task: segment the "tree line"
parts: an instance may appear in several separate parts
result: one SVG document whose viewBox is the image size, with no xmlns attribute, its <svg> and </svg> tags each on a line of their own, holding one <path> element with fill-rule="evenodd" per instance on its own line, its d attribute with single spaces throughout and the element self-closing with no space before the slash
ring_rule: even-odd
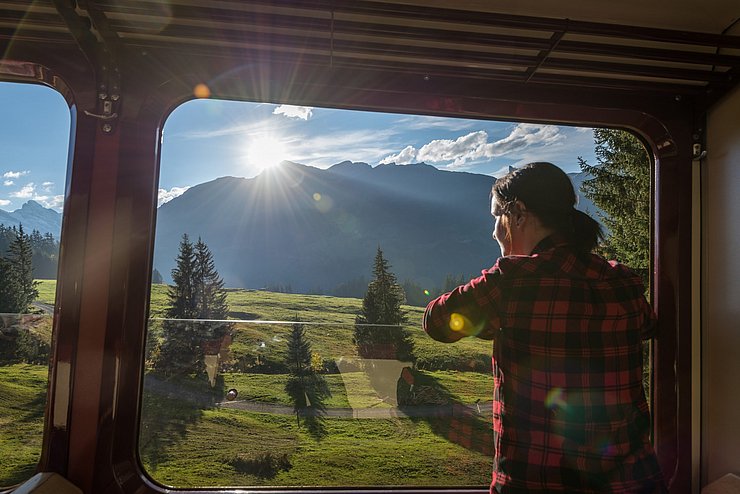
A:
<svg viewBox="0 0 740 494">
<path fill-rule="evenodd" d="M 55 279 L 57 274 L 59 246 L 59 241 L 50 233 L 41 233 L 34 228 L 31 233 L 27 235 L 27 240 L 30 244 L 33 270 L 33 277 L 36 279 Z M 19 227 L 0 224 L 0 255 L 5 255 L 18 236 Z"/>
</svg>

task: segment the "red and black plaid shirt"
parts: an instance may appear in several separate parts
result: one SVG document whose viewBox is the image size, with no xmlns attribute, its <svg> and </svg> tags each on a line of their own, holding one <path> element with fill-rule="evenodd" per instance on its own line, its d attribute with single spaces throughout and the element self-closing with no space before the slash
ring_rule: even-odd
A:
<svg viewBox="0 0 740 494">
<path fill-rule="evenodd" d="M 590 254 L 579 254 L 556 234 L 541 241 L 530 256 L 504 256 L 479 277 L 431 302 L 426 310 L 423 325 L 428 334 L 439 341 L 454 342 L 468 334 L 495 340 L 493 360 L 494 388 L 493 430 L 494 434 L 494 462 L 491 492 L 550 491 L 575 492 L 659 492 L 663 479 L 649 438 L 650 416 L 642 385 L 642 339 L 652 336 L 654 315 L 644 296 L 644 287 L 639 277 L 624 266 Z"/>
</svg>

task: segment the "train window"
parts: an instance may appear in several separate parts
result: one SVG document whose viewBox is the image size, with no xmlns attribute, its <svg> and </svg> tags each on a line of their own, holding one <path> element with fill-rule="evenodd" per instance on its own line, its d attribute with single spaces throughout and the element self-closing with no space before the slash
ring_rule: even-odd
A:
<svg viewBox="0 0 740 494">
<path fill-rule="evenodd" d="M 70 111 L 61 94 L 45 86 L 0 82 L 0 219 L 0 459 L 0 486 L 9 486 L 28 479 L 35 471 L 41 452 L 44 411 L 46 401 L 49 357 L 52 334 L 52 315 L 54 306 L 62 206 L 70 130 Z"/>
<path fill-rule="evenodd" d="M 420 330 L 423 307 L 434 297 L 492 265 L 500 251 L 491 237 L 489 194 L 494 178 L 525 162 L 550 160 L 569 173 L 580 194 L 580 207 L 611 222 L 609 214 L 590 200 L 610 193 L 598 175 L 604 153 L 631 136 L 615 131 L 530 124 L 442 118 L 198 99 L 176 108 L 164 127 L 138 455 L 146 473 L 158 483 L 179 488 L 214 486 L 486 486 L 491 480 L 491 342 L 469 339 L 452 346 L 435 343 Z M 649 247 L 650 168 L 646 161 L 644 205 L 648 213 L 645 245 Z M 609 254 L 620 255 L 622 246 L 614 242 L 604 247 Z"/>
</svg>

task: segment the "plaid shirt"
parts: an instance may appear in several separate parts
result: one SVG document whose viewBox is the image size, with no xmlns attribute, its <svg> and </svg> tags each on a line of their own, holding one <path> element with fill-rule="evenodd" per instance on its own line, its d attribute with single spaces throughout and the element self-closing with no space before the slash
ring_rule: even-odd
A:
<svg viewBox="0 0 740 494">
<path fill-rule="evenodd" d="M 506 256 L 479 277 L 429 303 L 424 316 L 424 330 L 437 341 L 454 342 L 467 335 L 495 340 L 493 360 L 494 388 L 493 422 L 494 456 L 492 492 L 659 492 L 664 484 L 649 437 L 650 417 L 642 386 L 642 339 L 651 337 L 656 320 L 645 298 L 641 279 L 626 267 L 591 254 L 580 255 L 556 234 L 541 241 L 530 256 Z"/>
</svg>

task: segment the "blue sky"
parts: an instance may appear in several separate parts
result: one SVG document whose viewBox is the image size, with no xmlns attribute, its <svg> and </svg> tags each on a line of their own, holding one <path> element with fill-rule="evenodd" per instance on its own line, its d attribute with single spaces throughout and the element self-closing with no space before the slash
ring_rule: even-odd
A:
<svg viewBox="0 0 740 494">
<path fill-rule="evenodd" d="M 283 159 L 321 168 L 346 160 L 366 162 L 373 166 L 384 163 L 404 164 L 422 162 L 447 170 L 497 175 L 509 167 L 539 160 L 551 161 L 569 172 L 579 171 L 577 161 L 578 155 L 594 163 L 592 130 L 560 126 L 444 118 L 199 99 L 185 103 L 171 114 L 164 126 L 160 180 L 160 203 L 170 200 L 194 185 L 223 176 L 253 177 Z M 0 210 L 13 211 L 30 199 L 60 211 L 63 199 L 70 121 L 69 112 L 63 98 L 52 90 L 40 86 L 0 83 Z"/>
</svg>

